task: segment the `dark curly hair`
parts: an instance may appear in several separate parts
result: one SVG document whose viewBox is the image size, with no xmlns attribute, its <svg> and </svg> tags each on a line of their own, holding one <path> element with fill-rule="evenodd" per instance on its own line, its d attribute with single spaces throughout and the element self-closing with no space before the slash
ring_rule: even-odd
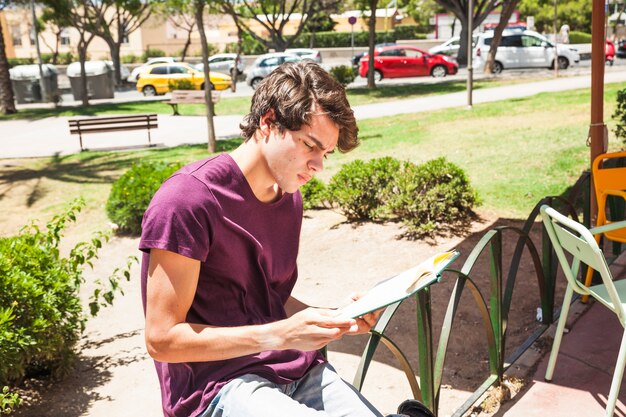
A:
<svg viewBox="0 0 626 417">
<path fill-rule="evenodd" d="M 281 130 L 299 130 L 303 124 L 308 124 L 313 113 L 314 106 L 327 113 L 330 118 L 339 128 L 339 137 L 337 148 L 342 152 L 347 152 L 358 146 L 359 142 L 357 135 L 358 131 L 354 114 L 347 100 L 344 87 L 331 75 L 316 63 L 308 61 L 293 63 L 284 63 L 261 82 L 253 96 L 250 111 L 244 118 L 240 126 L 243 136 L 248 140 L 252 137 L 259 127 L 260 118 L 270 110 L 274 110 L 274 120 L 270 121 Z"/>
</svg>

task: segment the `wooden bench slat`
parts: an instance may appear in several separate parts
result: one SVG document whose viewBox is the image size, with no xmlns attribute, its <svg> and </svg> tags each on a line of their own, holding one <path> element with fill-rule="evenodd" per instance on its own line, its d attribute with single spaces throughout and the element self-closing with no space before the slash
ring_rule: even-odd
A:
<svg viewBox="0 0 626 417">
<path fill-rule="evenodd" d="M 81 151 L 84 150 L 82 143 L 82 134 L 137 130 L 147 130 L 149 143 L 151 147 L 151 141 L 150 130 L 158 128 L 158 123 L 157 114 L 144 114 L 142 115 L 133 115 L 111 116 L 74 119 L 68 120 L 70 130 L 70 134 L 78 134 L 80 143 Z"/>
</svg>

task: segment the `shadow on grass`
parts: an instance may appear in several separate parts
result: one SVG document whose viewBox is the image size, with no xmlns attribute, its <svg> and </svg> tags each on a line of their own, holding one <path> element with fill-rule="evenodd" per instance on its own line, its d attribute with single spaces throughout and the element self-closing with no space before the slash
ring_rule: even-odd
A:
<svg viewBox="0 0 626 417">
<path fill-rule="evenodd" d="M 4 198 L 8 192 L 18 186 L 26 184 L 30 187 L 27 199 L 27 206 L 31 207 L 47 193 L 42 183 L 44 179 L 77 184 L 107 184 L 112 183 L 134 164 L 146 161 L 171 161 L 180 160 L 184 162 L 190 162 L 196 159 L 201 159 L 209 156 L 208 152 L 204 153 L 207 145 L 186 145 L 173 148 L 163 148 L 129 152 L 87 152 L 71 155 L 56 155 L 50 158 L 42 159 L 43 163 L 37 168 L 20 166 L 19 164 L 13 164 L 0 167 L 0 200 Z M 242 143 L 241 138 L 217 141 L 217 153 L 232 151 Z"/>
</svg>

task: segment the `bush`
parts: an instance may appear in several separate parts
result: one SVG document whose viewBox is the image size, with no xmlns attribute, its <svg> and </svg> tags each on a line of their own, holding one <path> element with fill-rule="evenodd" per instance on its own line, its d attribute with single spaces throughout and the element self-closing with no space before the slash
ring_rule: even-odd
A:
<svg viewBox="0 0 626 417">
<path fill-rule="evenodd" d="M 410 40 L 415 39 L 419 37 L 418 30 L 419 30 L 418 25 L 412 24 L 406 24 L 402 25 L 396 25 L 394 28 L 395 36 L 397 40 Z"/>
<path fill-rule="evenodd" d="M 569 35 L 570 44 L 584 44 L 591 43 L 592 35 L 588 33 L 576 31 L 571 31 Z"/>
<path fill-rule="evenodd" d="M 141 61 L 141 57 L 134 54 L 130 54 L 122 56 L 121 57 L 120 59 L 122 64 L 127 64 L 139 63 L 143 61 Z"/>
<path fill-rule="evenodd" d="M 622 143 L 626 144 L 626 89 L 622 89 L 617 92 L 617 103 L 616 108 L 612 116 L 612 118 L 616 121 L 616 125 L 614 131 L 615 134 L 618 139 L 622 139 Z"/>
<path fill-rule="evenodd" d="M 337 204 L 345 216 L 350 220 L 368 219 L 373 220 L 379 219 L 384 215 L 387 196 L 387 190 L 393 182 L 395 173 L 399 170 L 401 163 L 392 157 L 384 157 L 367 161 L 357 160 L 343 165 L 338 173 L 332 177 L 328 187 L 328 199 L 333 203 Z"/>
<path fill-rule="evenodd" d="M 19 235 L 0 238 L 0 359 L 0 386 L 10 385 L 33 373 L 60 376 L 68 371 L 74 357 L 74 348 L 84 328 L 85 318 L 79 293 L 80 287 L 83 282 L 82 272 L 85 265 L 91 265 L 107 235 L 98 234 L 88 242 L 80 242 L 71 249 L 67 257 L 61 256 L 59 248 L 63 230 L 69 222 L 74 221 L 83 204 L 82 200 L 74 203 L 64 214 L 56 216 L 49 222 L 43 231 L 35 223 L 23 228 Z M 112 303 L 119 281 L 119 270 L 115 270 L 105 286 L 97 281 L 97 287 L 92 296 L 90 306 L 93 315 L 97 314 L 100 305 Z M 19 399 L 4 387 L 0 399 L 2 410 L 19 405 Z M 130 279 L 129 266 L 123 273 L 126 278 Z"/>
<path fill-rule="evenodd" d="M 8 58 L 9 67 L 14 67 L 20 65 L 25 65 L 34 64 L 34 58 Z"/>
<path fill-rule="evenodd" d="M 330 72 L 337 80 L 340 83 L 345 87 L 353 82 L 356 76 L 351 66 L 343 65 L 331 67 Z"/>
<path fill-rule="evenodd" d="M 191 80 L 189 79 L 172 79 L 168 81 L 169 90 L 171 91 L 176 90 L 195 90 L 195 86 Z"/>
<path fill-rule="evenodd" d="M 326 196 L 326 187 L 322 181 L 314 177 L 301 187 L 300 186 L 300 191 L 302 195 L 303 201 L 303 206 L 305 210 L 311 209 L 320 208 L 324 207 L 324 203 Z"/>
<path fill-rule="evenodd" d="M 351 32 L 336 32 L 321 32 L 315 33 L 315 44 L 316 48 L 347 47 L 351 46 Z M 376 32 L 376 43 L 387 42 L 393 42 L 396 40 L 394 31 L 382 31 L 380 32 Z M 294 41 L 291 47 L 298 47 L 309 48 L 311 33 L 301 33 L 299 37 Z M 369 32 L 363 31 L 365 32 L 354 32 L 354 46 L 367 46 L 369 39 Z"/>
<path fill-rule="evenodd" d="M 169 164 L 162 162 L 155 163 L 151 162 L 145 162 L 133 166 L 113 184 L 106 206 L 106 211 L 110 220 L 119 226 L 119 231 L 137 235 L 141 235 L 141 224 L 143 216 L 154 194 L 163 182 L 183 165 L 179 163 Z"/>
<path fill-rule="evenodd" d="M 466 175 L 462 169 L 442 157 L 419 165 L 405 163 L 397 177 L 390 196 L 388 205 L 391 212 L 405 223 L 410 233 L 419 235 L 431 233 L 441 223 L 450 224 L 461 220 L 471 212 L 472 207 L 478 203 L 477 194 L 472 188 Z"/>
<path fill-rule="evenodd" d="M 152 48 L 148 48 L 142 55 L 142 62 L 146 62 L 148 58 L 155 57 L 162 57 L 166 56 L 166 52 L 160 49 Z"/>
</svg>

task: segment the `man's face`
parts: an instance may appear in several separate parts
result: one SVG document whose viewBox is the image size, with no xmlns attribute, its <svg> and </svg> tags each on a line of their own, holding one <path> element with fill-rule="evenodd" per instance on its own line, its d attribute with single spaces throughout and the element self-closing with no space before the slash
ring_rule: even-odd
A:
<svg viewBox="0 0 626 417">
<path fill-rule="evenodd" d="M 335 124 L 326 114 L 319 112 L 314 112 L 308 125 L 302 125 L 301 129 L 296 131 L 286 130 L 281 133 L 277 127 L 269 127 L 270 132 L 265 144 L 263 152 L 271 175 L 282 192 L 293 193 L 301 186 L 310 180 L 312 176 L 323 170 L 323 162 L 326 156 L 334 151 L 339 138 L 339 129 Z"/>
</svg>

